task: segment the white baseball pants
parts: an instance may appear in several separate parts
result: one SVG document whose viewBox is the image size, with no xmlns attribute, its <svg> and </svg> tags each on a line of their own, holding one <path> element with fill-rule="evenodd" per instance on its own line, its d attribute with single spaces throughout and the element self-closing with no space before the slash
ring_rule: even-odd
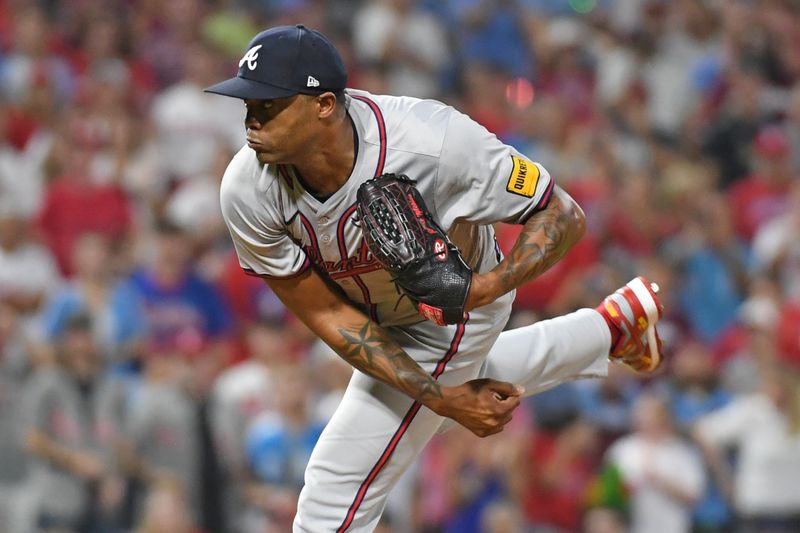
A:
<svg viewBox="0 0 800 533">
<path fill-rule="evenodd" d="M 301 493 L 294 528 L 294 533 L 371 532 L 375 528 L 383 511 L 389 491 L 445 420 L 395 389 L 356 371 L 339 407 L 325 429 L 313 452 L 305 474 L 305 485 Z M 429 323 L 415 325 L 410 331 L 393 330 L 394 337 L 419 364 L 446 385 L 456 385 L 477 377 L 488 377 L 525 386 L 527 396 L 543 391 L 566 381 L 607 375 L 610 334 L 606 323 L 597 311 L 587 309 L 499 334 L 498 325 L 506 322 L 491 311 L 507 314 L 508 302 L 497 302 L 471 315 L 466 325 L 439 327 Z"/>
</svg>

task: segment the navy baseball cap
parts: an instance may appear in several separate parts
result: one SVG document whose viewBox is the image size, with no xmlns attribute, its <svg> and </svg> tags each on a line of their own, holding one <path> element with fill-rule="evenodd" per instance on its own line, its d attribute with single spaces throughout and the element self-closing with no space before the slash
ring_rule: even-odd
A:
<svg viewBox="0 0 800 533">
<path fill-rule="evenodd" d="M 244 55 L 240 60 L 237 76 L 206 88 L 207 92 L 243 99 L 271 99 L 290 96 L 296 94 L 321 94 L 327 91 L 335 92 L 346 88 L 347 75 L 339 53 L 327 38 L 318 31 L 308 29 L 303 25 L 273 27 L 260 33 L 251 40 Z"/>
</svg>

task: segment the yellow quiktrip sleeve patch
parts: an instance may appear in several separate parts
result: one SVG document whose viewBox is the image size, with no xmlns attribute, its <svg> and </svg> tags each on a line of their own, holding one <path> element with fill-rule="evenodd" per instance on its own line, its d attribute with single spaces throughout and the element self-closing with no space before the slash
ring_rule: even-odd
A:
<svg viewBox="0 0 800 533">
<path fill-rule="evenodd" d="M 530 198 L 534 197 L 540 174 L 538 167 L 533 163 L 527 160 L 511 155 L 513 166 L 507 184 L 507 191 L 511 193 L 516 194 Z"/>
</svg>

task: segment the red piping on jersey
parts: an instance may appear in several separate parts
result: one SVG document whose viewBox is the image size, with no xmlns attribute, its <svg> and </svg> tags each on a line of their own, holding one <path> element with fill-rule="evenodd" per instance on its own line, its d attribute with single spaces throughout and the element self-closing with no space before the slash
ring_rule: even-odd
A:
<svg viewBox="0 0 800 533">
<path fill-rule="evenodd" d="M 442 359 L 438 362 L 437 366 L 432 374 L 433 379 L 438 379 L 444 371 L 447 364 L 457 352 L 464 333 L 467 320 L 457 326 L 454 338 L 448 351 Z"/>
<path fill-rule="evenodd" d="M 344 228 L 348 219 L 353 215 L 357 208 L 357 204 L 354 204 L 345 210 L 338 223 L 337 228 L 337 238 L 340 255 L 343 262 L 349 257 L 344 234 Z M 378 323 L 377 310 L 377 305 L 372 303 L 370 293 L 367 286 L 359 276 L 351 271 L 343 272 L 348 276 L 352 276 L 355 282 L 361 290 L 365 305 L 368 307 L 370 317 L 374 322 Z M 370 271 L 379 269 L 381 265 L 377 265 L 378 268 L 374 268 Z"/>
<path fill-rule="evenodd" d="M 362 502 L 369 487 L 383 467 L 388 461 L 422 405 L 416 400 L 409 409 L 384 451 L 369 473 L 367 477 L 361 485 L 355 497 L 341 526 L 337 529 L 337 533 L 344 533 L 352 523 L 356 513 Z M 442 374 L 447 364 L 457 352 L 464 333 L 466 322 L 458 325 L 455 334 L 448 351 L 438 363 L 432 375 L 435 380 Z"/>
<path fill-rule="evenodd" d="M 532 215 L 545 208 L 548 204 L 555 184 L 555 180 L 551 178 L 549 183 L 545 191 L 536 206 L 528 213 L 521 219 L 519 220 L 518 224 L 525 224 L 529 220 Z"/>
<path fill-rule="evenodd" d="M 311 252 L 314 257 L 310 258 L 316 262 L 322 262 L 322 255 L 318 245 L 318 243 L 313 227 L 310 222 L 302 213 L 298 212 L 300 219 L 302 224 L 306 230 L 309 236 L 310 242 Z"/>
<path fill-rule="evenodd" d="M 361 262 L 366 262 L 367 254 L 369 253 L 369 249 L 368 247 L 365 239 L 362 239 L 362 244 L 360 254 L 360 258 Z"/>
<path fill-rule="evenodd" d="M 382 175 L 385 163 L 387 148 L 387 139 L 385 123 L 382 113 L 378 105 L 370 99 L 359 95 L 351 95 L 351 97 L 368 105 L 372 111 L 376 119 L 378 127 L 380 144 L 378 161 L 376 166 L 375 177 Z M 337 230 L 337 235 L 341 259 L 344 261 L 347 257 L 346 244 L 344 238 L 344 226 L 347 220 L 356 208 L 356 204 L 352 204 L 354 205 L 347 209 L 339 222 Z M 377 305 L 372 303 L 368 287 L 358 275 L 353 275 L 354 280 L 361 290 L 366 305 L 368 306 L 370 317 L 374 322 L 378 323 L 377 309 Z"/>
<path fill-rule="evenodd" d="M 543 208 L 548 204 L 554 185 L 555 180 L 551 176 L 550 182 L 546 190 L 537 204 L 535 210 L 539 210 Z"/>
<path fill-rule="evenodd" d="M 311 247 L 319 254 L 319 249 L 317 239 L 313 227 L 308 219 L 301 213 L 299 213 L 299 217 L 309 236 L 311 243 Z"/>
<path fill-rule="evenodd" d="M 385 123 L 381 110 L 374 101 L 366 97 L 358 95 L 350 95 L 351 97 L 368 105 L 373 112 L 376 118 L 379 130 L 380 148 L 379 157 L 375 174 L 375 177 L 380 176 L 383 172 L 385 162 L 387 147 L 386 139 L 387 139 Z"/>
<path fill-rule="evenodd" d="M 364 299 L 365 303 L 368 307 L 370 318 L 373 322 L 378 323 L 377 309 L 377 305 L 371 302 L 371 299 L 368 287 L 358 275 L 354 275 L 353 279 L 362 292 L 362 296 Z"/>
<path fill-rule="evenodd" d="M 341 259 L 344 260 L 348 258 L 348 254 L 344 237 L 344 229 L 347 219 L 354 213 L 357 208 L 357 204 L 355 203 L 345 210 L 338 223 L 337 228 L 337 233 L 338 245 Z"/>
</svg>

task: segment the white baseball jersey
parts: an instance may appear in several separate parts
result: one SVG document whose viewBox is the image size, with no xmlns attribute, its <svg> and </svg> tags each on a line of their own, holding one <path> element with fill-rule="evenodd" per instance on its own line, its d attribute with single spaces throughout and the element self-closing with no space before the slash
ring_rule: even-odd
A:
<svg viewBox="0 0 800 533">
<path fill-rule="evenodd" d="M 502 259 L 491 224 L 498 221 L 521 223 L 548 203 L 554 184 L 546 170 L 503 143 L 467 116 L 440 102 L 403 97 L 379 96 L 348 89 L 346 103 L 357 141 L 354 167 L 346 183 L 322 203 L 304 189 L 302 179 L 290 165 L 260 165 L 253 150 L 245 146 L 230 163 L 221 186 L 222 211 L 244 270 L 256 276 L 286 278 L 301 274 L 313 264 L 331 278 L 358 307 L 387 329 L 388 333 L 422 368 L 447 385 L 456 385 L 483 375 L 522 384 L 532 393 L 578 377 L 601 375 L 604 371 L 611 337 L 601 315 L 590 310 L 501 334 L 513 300 L 513 292 L 469 313 L 468 323 L 441 327 L 422 319 L 366 248 L 356 216 L 356 192 L 363 182 L 385 172 L 402 173 L 415 180 L 429 210 L 476 272 L 487 272 Z M 356 371 L 343 399 L 316 446 L 308 466 L 294 524 L 295 533 L 371 531 L 377 523 L 390 489 L 444 420 L 397 390 Z"/>
<path fill-rule="evenodd" d="M 322 203 L 303 188 L 302 179 L 291 166 L 259 164 L 255 152 L 246 146 L 232 159 L 221 185 L 222 210 L 235 244 L 241 266 L 249 273 L 265 277 L 287 278 L 301 273 L 314 263 L 342 288 L 346 295 L 373 319 L 384 326 L 413 324 L 422 320 L 411 303 L 399 291 L 367 249 L 356 220 L 356 192 L 363 182 L 385 172 L 404 173 L 414 180 L 431 213 L 461 251 L 467 263 L 478 272 L 490 271 L 501 259 L 491 224 L 498 221 L 521 223 L 547 203 L 554 183 L 543 166 L 533 163 L 465 115 L 439 102 L 405 97 L 379 96 L 349 89 L 346 101 L 357 139 L 354 169 L 344 185 Z"/>
</svg>

